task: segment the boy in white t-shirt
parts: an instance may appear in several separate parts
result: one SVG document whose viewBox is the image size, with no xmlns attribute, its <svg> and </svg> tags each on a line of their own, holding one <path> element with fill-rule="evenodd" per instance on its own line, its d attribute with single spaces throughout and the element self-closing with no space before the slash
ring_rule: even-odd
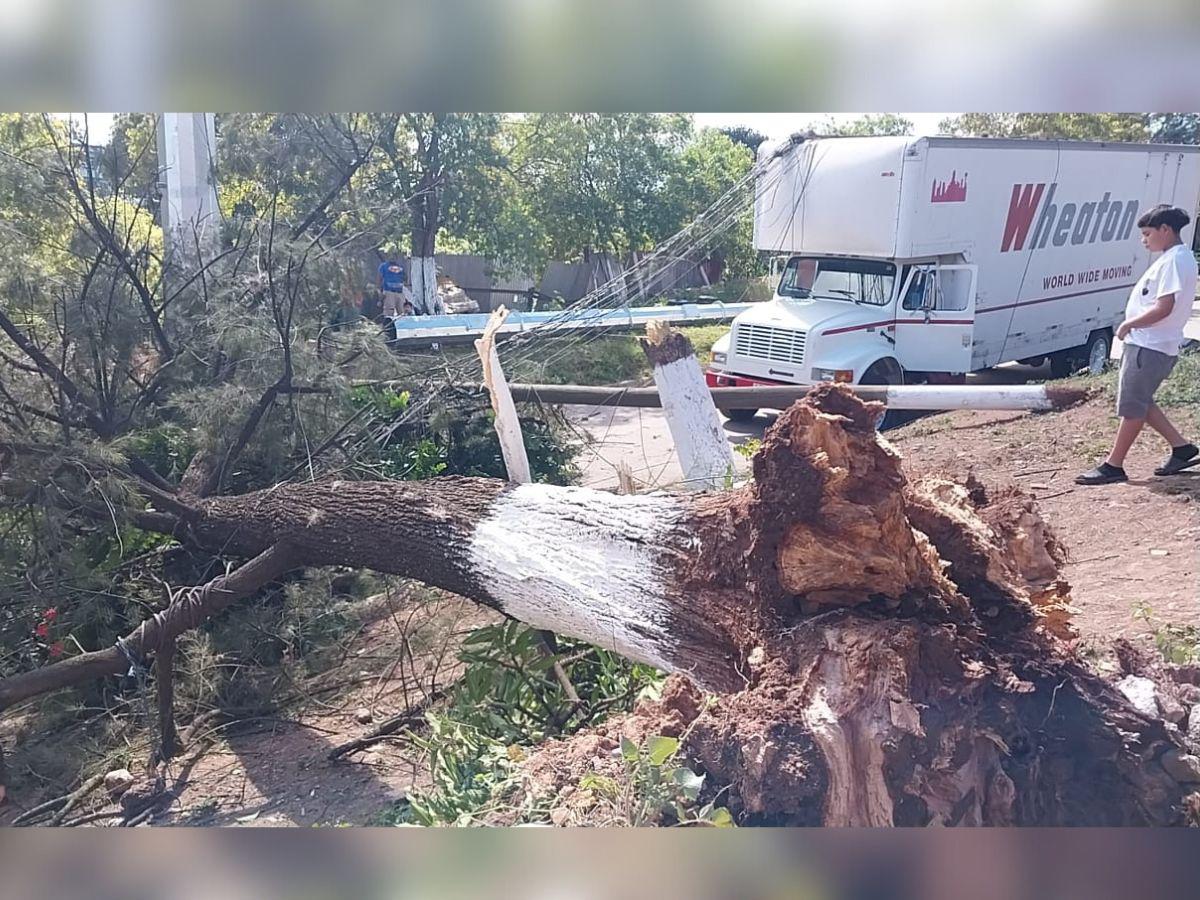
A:
<svg viewBox="0 0 1200 900">
<path fill-rule="evenodd" d="M 1190 249 L 1181 242 L 1180 232 L 1191 220 L 1183 209 L 1159 204 L 1137 220 L 1144 246 L 1153 253 L 1162 252 L 1132 289 L 1123 321 L 1115 336 L 1125 342 L 1121 362 L 1117 404 L 1120 425 L 1109 457 L 1094 469 L 1076 477 L 1076 483 L 1088 485 L 1128 481 L 1123 467 L 1125 456 L 1146 423 L 1168 440 L 1173 451 L 1165 464 L 1155 469 L 1155 475 L 1171 475 L 1200 464 L 1200 448 L 1184 439 L 1153 401 L 1153 394 L 1174 368 L 1184 337 L 1184 327 L 1191 314 L 1197 286 L 1197 262 Z"/>
</svg>

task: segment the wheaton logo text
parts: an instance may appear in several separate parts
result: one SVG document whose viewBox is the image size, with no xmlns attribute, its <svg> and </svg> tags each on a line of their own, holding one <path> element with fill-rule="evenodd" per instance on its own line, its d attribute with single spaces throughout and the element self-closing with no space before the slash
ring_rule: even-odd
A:
<svg viewBox="0 0 1200 900">
<path fill-rule="evenodd" d="M 1044 249 L 1048 242 L 1057 247 L 1067 244 L 1078 245 L 1086 243 L 1127 240 L 1132 233 L 1137 219 L 1138 204 L 1136 200 L 1112 200 L 1109 191 L 1099 200 L 1080 203 L 1055 201 L 1057 183 L 1039 184 L 1014 184 L 1000 251 L 1023 250 L 1032 225 L 1029 249 Z"/>
</svg>

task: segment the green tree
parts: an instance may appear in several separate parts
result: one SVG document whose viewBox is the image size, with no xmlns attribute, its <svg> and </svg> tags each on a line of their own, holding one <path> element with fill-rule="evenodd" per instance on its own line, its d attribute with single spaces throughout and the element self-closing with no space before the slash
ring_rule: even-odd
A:
<svg viewBox="0 0 1200 900">
<path fill-rule="evenodd" d="M 914 127 L 911 121 L 893 113 L 884 113 L 880 114 L 868 114 L 846 123 L 837 123 L 831 116 L 817 130 L 822 134 L 833 136 L 895 136 L 912 134 Z"/>
<path fill-rule="evenodd" d="M 1139 113 L 967 113 L 940 122 L 940 130 L 948 134 L 973 136 L 1140 142 L 1149 139 L 1149 116 Z"/>
<path fill-rule="evenodd" d="M 719 129 L 721 133 L 734 142 L 742 145 L 749 149 L 752 154 L 756 154 L 760 145 L 767 140 L 767 136 L 748 126 L 733 126 Z"/>
<path fill-rule="evenodd" d="M 408 113 L 394 117 L 384 130 L 380 144 L 388 164 L 385 169 L 392 185 L 404 196 L 409 212 L 409 249 L 414 259 L 433 259 L 437 237 L 444 225 L 453 233 L 480 227 L 480 218 L 473 207 L 482 202 L 496 182 L 488 176 L 503 163 L 496 141 L 500 125 L 500 117 L 493 114 L 440 114 Z M 414 270 L 414 293 L 423 285 L 426 293 L 426 307 L 430 306 L 436 283 L 418 285 L 420 275 Z"/>
<path fill-rule="evenodd" d="M 633 250 L 648 249 L 665 236 L 659 201 L 674 161 L 692 134 L 690 120 L 684 115 L 626 114 L 536 114 L 513 122 L 509 139 L 512 176 L 522 190 L 524 207 L 522 219 L 544 223 L 541 258 L 571 259 L 595 250 L 622 256 Z"/>
<path fill-rule="evenodd" d="M 746 146 L 733 140 L 721 130 L 704 129 L 680 151 L 663 188 L 661 205 L 663 217 L 656 230 L 658 235 L 666 237 L 684 227 L 707 209 L 745 176 L 754 164 L 753 154 Z M 704 249 L 717 270 L 723 269 L 733 275 L 757 274 L 758 258 L 752 247 L 753 210 L 748 208 L 730 230 L 720 235 Z M 746 186 L 747 197 L 754 186 Z"/>
<path fill-rule="evenodd" d="M 1200 144 L 1200 113 L 1161 113 L 1150 116 L 1151 141 L 1161 143 Z"/>
</svg>

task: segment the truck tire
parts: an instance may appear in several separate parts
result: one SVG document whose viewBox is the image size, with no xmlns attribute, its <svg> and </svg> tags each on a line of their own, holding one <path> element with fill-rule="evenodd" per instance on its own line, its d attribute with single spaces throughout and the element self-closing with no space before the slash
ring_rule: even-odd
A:
<svg viewBox="0 0 1200 900">
<path fill-rule="evenodd" d="M 898 363 L 893 360 L 888 359 L 876 362 L 864 373 L 859 383 L 863 385 L 899 385 L 904 383 L 903 372 Z M 884 412 L 876 421 L 876 430 L 881 432 L 898 426 L 907 421 L 904 412 L 886 408 Z"/>
<path fill-rule="evenodd" d="M 1051 378 L 1065 378 L 1071 376 L 1077 369 L 1083 367 L 1080 358 L 1081 348 L 1070 348 L 1070 349 L 1049 354 Z"/>
<path fill-rule="evenodd" d="M 742 423 L 748 422 L 752 420 L 758 412 L 758 408 L 744 409 L 729 409 L 723 410 L 724 415 L 731 421 Z"/>
<path fill-rule="evenodd" d="M 1092 333 L 1085 347 L 1083 355 L 1089 375 L 1099 375 L 1107 368 L 1112 347 L 1112 339 L 1108 330 L 1100 330 Z"/>
</svg>

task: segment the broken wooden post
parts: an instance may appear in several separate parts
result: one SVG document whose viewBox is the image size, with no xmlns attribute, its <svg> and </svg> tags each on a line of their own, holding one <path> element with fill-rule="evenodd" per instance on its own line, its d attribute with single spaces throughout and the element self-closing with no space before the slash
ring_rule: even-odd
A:
<svg viewBox="0 0 1200 900">
<path fill-rule="evenodd" d="M 733 452 L 725 436 L 720 419 L 690 341 L 665 323 L 652 322 L 647 325 L 647 338 L 641 340 L 641 344 L 653 368 L 654 379 L 687 486 L 694 490 L 721 487 L 734 467 Z"/>
<path fill-rule="evenodd" d="M 495 413 L 495 425 L 510 482 L 526 484 L 533 482 L 518 415 L 501 366 L 495 344 L 495 335 L 508 315 L 507 307 L 500 306 L 491 315 L 482 336 L 475 344 L 483 365 L 484 377 Z M 553 631 L 538 630 L 539 644 L 544 655 L 552 660 L 551 667 L 554 676 L 563 688 L 571 707 L 559 727 L 582 706 L 582 701 L 557 657 L 556 640 Z"/>
<path fill-rule="evenodd" d="M 481 338 L 474 342 L 480 357 L 483 369 L 484 382 L 488 390 L 495 415 L 495 426 L 510 482 L 529 483 L 532 478 L 518 415 L 496 351 L 495 336 L 508 314 L 508 310 L 501 305 L 491 315 Z"/>
</svg>

